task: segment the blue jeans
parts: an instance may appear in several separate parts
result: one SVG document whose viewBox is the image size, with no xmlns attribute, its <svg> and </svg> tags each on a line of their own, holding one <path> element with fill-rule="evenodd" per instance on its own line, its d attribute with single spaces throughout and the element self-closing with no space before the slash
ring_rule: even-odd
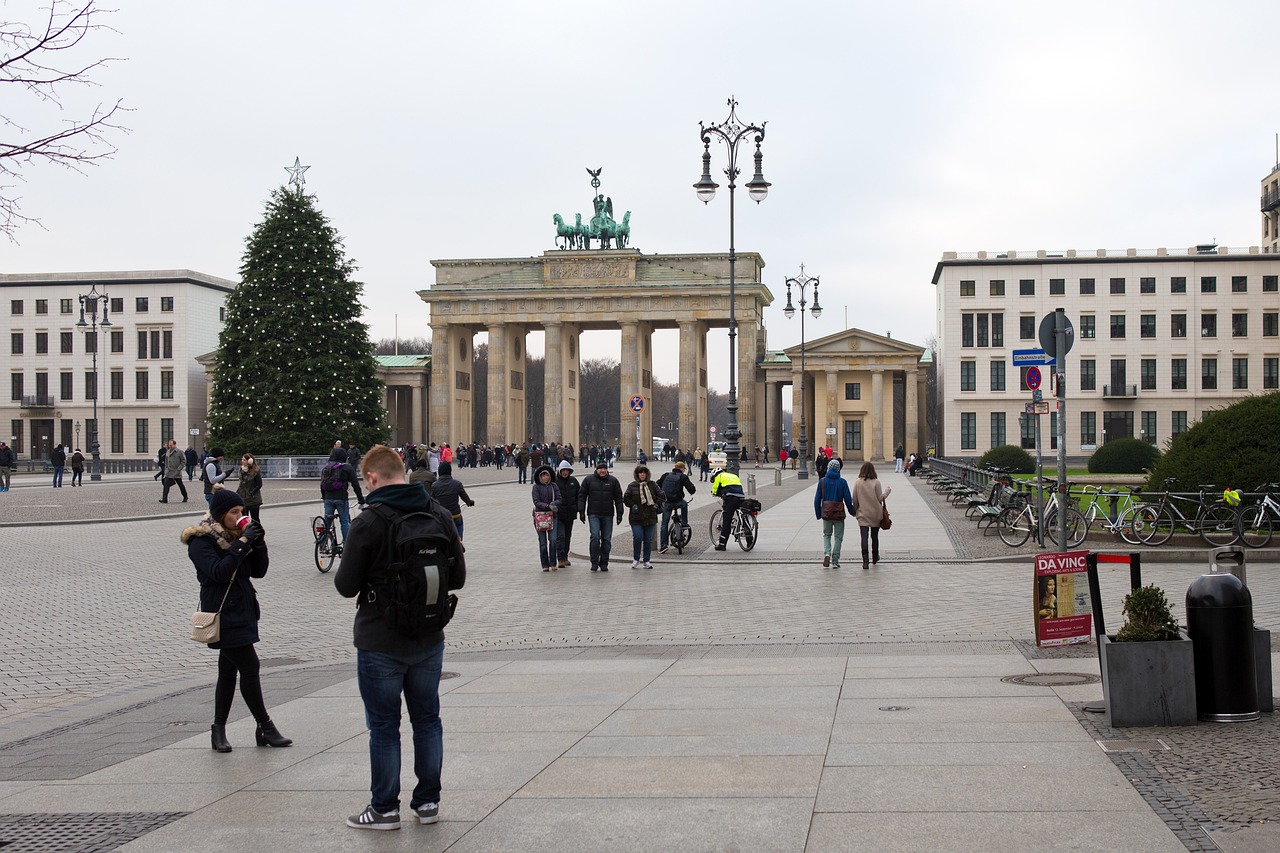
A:
<svg viewBox="0 0 1280 853">
<path fill-rule="evenodd" d="M 571 543 L 571 538 L 574 521 L 574 516 L 566 519 L 557 516 L 557 532 L 556 555 L 558 561 L 568 561 L 568 556 Z"/>
<path fill-rule="evenodd" d="M 675 502 L 669 501 L 664 504 L 660 533 L 660 548 L 666 548 L 669 544 L 669 528 L 670 520 L 673 510 L 679 508 L 681 512 L 680 518 L 686 526 L 688 523 L 688 500 L 681 500 Z"/>
<path fill-rule="evenodd" d="M 650 562 L 653 533 L 656 523 L 645 525 L 631 523 L 631 528 L 633 536 L 633 560 L 646 563 Z"/>
<path fill-rule="evenodd" d="M 822 523 L 823 527 L 823 546 L 824 556 L 830 556 L 833 562 L 838 564 L 840 560 L 845 524 L 845 520 L 836 520 L 824 519 Z"/>
<path fill-rule="evenodd" d="M 53 487 L 61 487 L 64 476 L 64 466 L 55 466 L 53 469 Z"/>
<path fill-rule="evenodd" d="M 461 513 L 459 515 L 453 518 L 459 539 L 463 539 L 464 523 Z"/>
<path fill-rule="evenodd" d="M 357 676 L 361 697 L 365 707 L 365 720 L 370 732 L 371 805 L 382 814 L 398 810 L 400 802 L 401 748 L 400 730 L 402 693 L 409 715 L 413 734 L 414 768 L 417 781 L 410 803 L 411 807 L 439 802 L 443 753 L 443 730 L 439 715 L 439 688 L 444 646 L 443 637 L 440 642 L 405 656 L 357 649 Z"/>
<path fill-rule="evenodd" d="M 592 566 L 598 566 L 603 568 L 608 566 L 614 522 L 614 517 L 610 515 L 605 516 L 587 515 L 590 537 L 589 553 Z"/>
<path fill-rule="evenodd" d="M 548 530 L 537 530 L 539 546 L 539 555 L 541 567 L 548 568 L 557 565 L 556 552 L 559 521 L 553 517 L 553 527 Z"/>
<path fill-rule="evenodd" d="M 350 525 L 350 521 L 349 506 L 346 497 L 339 499 L 324 498 L 324 513 L 326 516 L 337 515 L 340 523 L 340 527 L 343 541 L 345 542 Z"/>
</svg>

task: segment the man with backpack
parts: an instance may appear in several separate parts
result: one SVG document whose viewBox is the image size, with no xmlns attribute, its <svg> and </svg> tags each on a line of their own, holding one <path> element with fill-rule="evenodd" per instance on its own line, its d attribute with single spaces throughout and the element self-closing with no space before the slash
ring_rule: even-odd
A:
<svg viewBox="0 0 1280 853">
<path fill-rule="evenodd" d="M 224 457 L 224 451 L 220 448 L 216 447 L 208 450 L 208 454 L 203 464 L 201 477 L 206 502 L 211 506 L 214 485 L 222 482 L 228 478 L 231 472 L 222 472 L 220 465 Z"/>
<path fill-rule="evenodd" d="M 355 471 L 348 462 L 348 451 L 336 447 L 321 472 L 320 487 L 324 505 L 324 515 L 329 516 L 335 515 L 339 518 L 342 537 L 344 544 L 351 524 L 348 500 L 348 484 L 353 488 L 359 504 L 364 504 L 365 500 Z"/>
<path fill-rule="evenodd" d="M 370 735 L 371 801 L 364 811 L 347 819 L 349 827 L 378 830 L 400 829 L 401 695 L 413 729 L 415 785 L 409 804 L 420 824 L 434 824 L 439 818 L 443 742 L 438 693 L 444 649 L 444 629 L 458 600 L 448 592 L 465 586 L 466 570 L 463 549 L 450 515 L 417 484 L 406 483 L 403 464 L 392 448 L 377 444 L 363 457 L 362 474 L 369 488 L 369 509 L 355 520 L 334 583 L 342 596 L 357 599 L 353 641 L 357 649 L 357 678 Z"/>
</svg>

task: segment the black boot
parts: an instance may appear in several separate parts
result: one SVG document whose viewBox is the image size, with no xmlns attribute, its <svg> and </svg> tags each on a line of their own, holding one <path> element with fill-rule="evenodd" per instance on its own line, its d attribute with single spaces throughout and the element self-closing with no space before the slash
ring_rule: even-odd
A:
<svg viewBox="0 0 1280 853">
<path fill-rule="evenodd" d="M 221 753 L 228 753 L 232 751 L 232 747 L 226 738 L 225 731 L 225 725 L 215 724 L 211 726 L 211 744 L 214 751 Z"/>
<path fill-rule="evenodd" d="M 287 747 L 292 745 L 292 740 L 283 736 L 269 719 L 255 728 L 255 739 L 258 746 Z"/>
</svg>

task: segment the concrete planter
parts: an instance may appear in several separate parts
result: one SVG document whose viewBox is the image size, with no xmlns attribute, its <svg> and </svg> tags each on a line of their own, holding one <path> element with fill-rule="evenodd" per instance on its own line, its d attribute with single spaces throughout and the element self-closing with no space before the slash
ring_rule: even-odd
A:
<svg viewBox="0 0 1280 853">
<path fill-rule="evenodd" d="M 1151 642 L 1116 642 L 1109 636 L 1100 637 L 1101 667 L 1108 724 L 1114 728 L 1193 725 L 1197 723 L 1193 644 L 1184 631 L 1178 640 Z"/>
<path fill-rule="evenodd" d="M 1255 627 L 1253 633 L 1254 641 L 1255 665 L 1258 687 L 1259 710 L 1263 712 L 1274 712 L 1270 631 L 1261 629 Z"/>
</svg>

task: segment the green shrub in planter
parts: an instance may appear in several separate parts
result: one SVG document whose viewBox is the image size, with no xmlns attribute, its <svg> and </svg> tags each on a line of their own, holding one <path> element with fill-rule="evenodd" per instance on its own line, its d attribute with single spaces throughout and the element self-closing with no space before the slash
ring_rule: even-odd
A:
<svg viewBox="0 0 1280 853">
<path fill-rule="evenodd" d="M 1006 444 L 992 448 L 979 459 L 979 467 L 997 466 L 1011 471 L 1015 473 L 1028 474 L 1035 473 L 1035 462 L 1033 457 L 1026 451 L 1015 445 Z"/>
<path fill-rule="evenodd" d="M 1166 597 L 1161 589 L 1152 584 L 1131 591 L 1123 600 L 1123 611 L 1127 621 L 1114 637 L 1117 642 L 1147 642 L 1179 639 L 1179 630 Z"/>
<path fill-rule="evenodd" d="M 1114 474 L 1139 474 L 1149 471 L 1159 457 L 1159 450 L 1149 442 L 1139 439 L 1124 438 L 1108 442 L 1093 453 L 1088 462 L 1089 473 Z"/>
</svg>

